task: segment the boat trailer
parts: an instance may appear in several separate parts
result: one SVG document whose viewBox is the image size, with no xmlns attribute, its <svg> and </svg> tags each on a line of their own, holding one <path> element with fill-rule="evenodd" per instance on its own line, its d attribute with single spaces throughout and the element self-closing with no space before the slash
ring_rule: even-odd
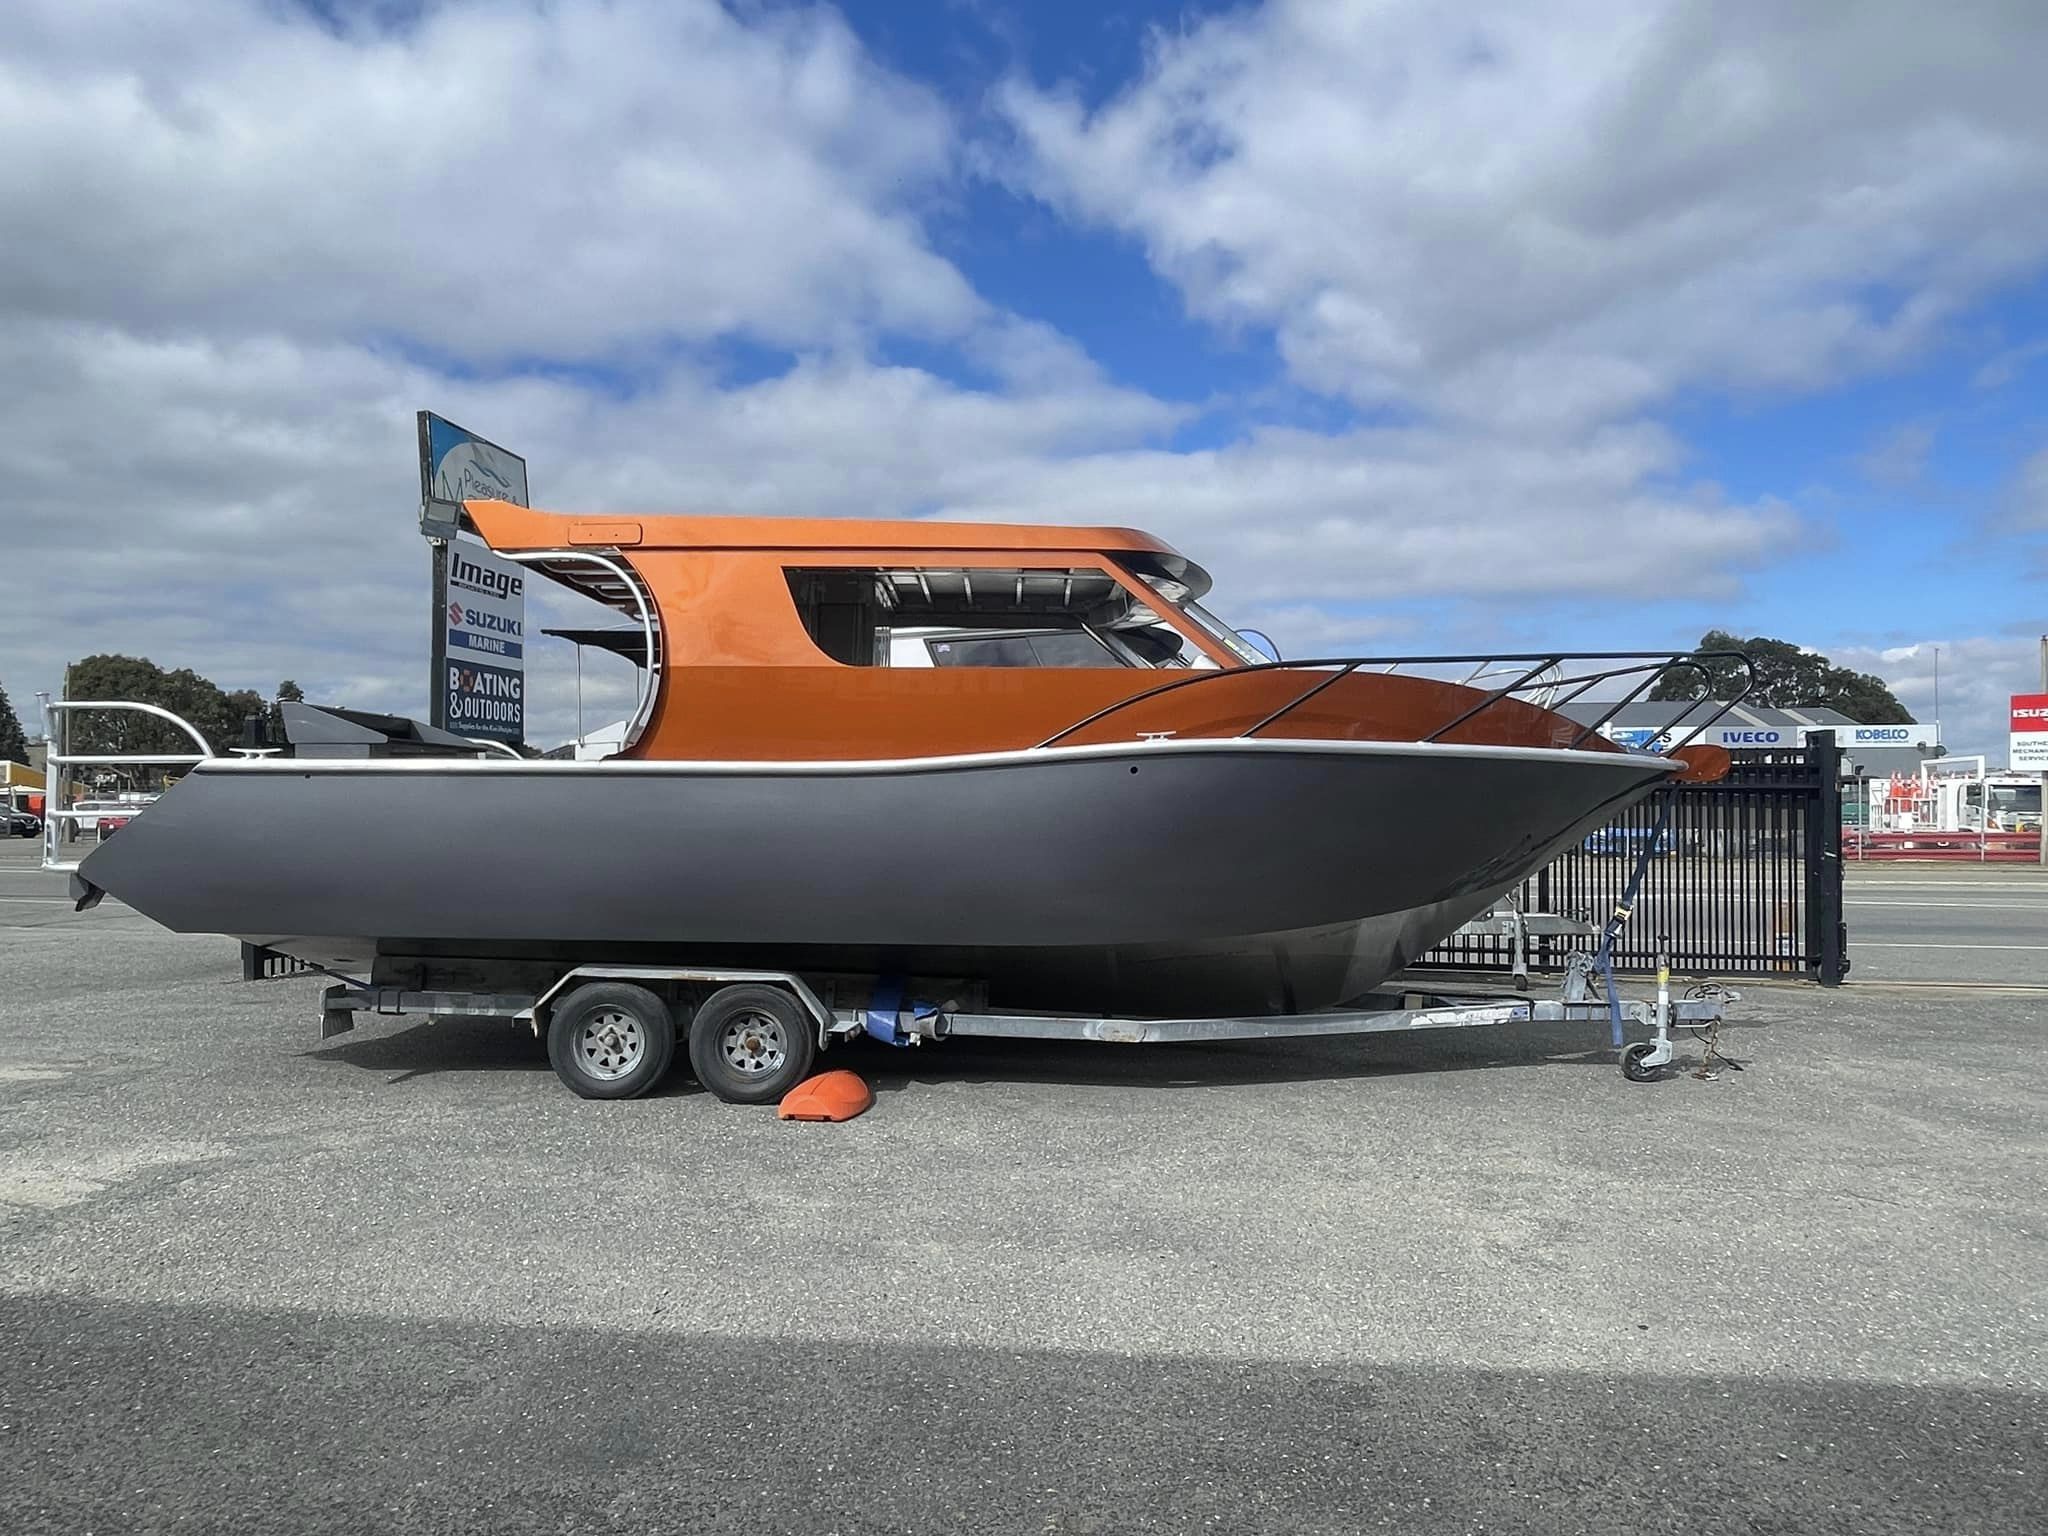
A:
<svg viewBox="0 0 2048 1536">
<path fill-rule="evenodd" d="M 1109 1014 L 1011 1012 L 912 1000 L 896 982 L 871 978 L 808 978 L 789 971 L 638 965 L 574 967 L 541 994 L 409 989 L 342 982 L 326 987 L 322 999 L 322 1039 L 353 1030 L 357 1014 L 505 1018 L 547 1040 L 558 1072 L 572 1089 L 587 1096 L 611 1097 L 604 1072 L 636 1055 L 642 1037 L 683 1036 L 700 1080 L 715 1095 L 736 1102 L 763 1102 L 769 1087 L 786 1088 L 807 1073 L 816 1052 L 865 1036 L 899 1047 L 922 1047 L 961 1036 L 1122 1044 L 1200 1044 L 1378 1034 L 1522 1024 L 1608 1024 L 1623 1076 L 1633 1082 L 1653 1081 L 1674 1058 L 1673 1031 L 1716 1028 L 1739 993 L 1709 982 L 1674 996 L 1668 964 L 1660 967 L 1654 999 L 1623 999 L 1597 952 L 1573 955 L 1556 996 L 1539 998 L 1416 988 L 1374 993 L 1343 1009 L 1254 1017 L 1126 1017 Z M 561 1043 L 558 1022 L 576 1039 Z"/>
</svg>

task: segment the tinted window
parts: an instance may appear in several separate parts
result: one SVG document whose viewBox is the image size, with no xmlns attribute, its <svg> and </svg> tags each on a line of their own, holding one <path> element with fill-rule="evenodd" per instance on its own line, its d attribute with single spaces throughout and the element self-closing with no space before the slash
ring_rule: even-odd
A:
<svg viewBox="0 0 2048 1536">
<path fill-rule="evenodd" d="M 1121 665 L 1094 637 L 1082 630 L 1032 636 L 1030 643 L 1038 665 L 1045 667 L 1100 667 Z"/>
<path fill-rule="evenodd" d="M 1083 631 L 1046 634 L 969 636 L 931 639 L 928 644 L 936 666 L 1081 668 L 1086 667 L 1112 667 L 1122 665 L 1101 643 Z"/>
<path fill-rule="evenodd" d="M 929 644 L 935 664 L 939 666 L 1012 667 L 1028 668 L 1039 665 L 1033 653 L 1031 638 L 1024 636 L 999 636 L 931 640 Z"/>
</svg>

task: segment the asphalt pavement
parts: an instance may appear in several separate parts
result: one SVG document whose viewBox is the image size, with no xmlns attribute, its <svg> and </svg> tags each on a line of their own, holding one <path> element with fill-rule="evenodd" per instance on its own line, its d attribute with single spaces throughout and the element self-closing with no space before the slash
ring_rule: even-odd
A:
<svg viewBox="0 0 2048 1536">
<path fill-rule="evenodd" d="M 876 1109 L 847 1126 L 799 1126 L 715 1102 L 683 1078 L 632 1104 L 585 1103 L 557 1084 L 537 1043 L 496 1022 L 381 1020 L 320 1043 L 308 980 L 242 985 L 228 941 L 170 935 L 113 906 L 73 915 L 52 878 L 6 860 L 0 884 L 0 1531 L 777 1531 L 2028 1532 L 2048 1525 L 2048 1217 L 2039 1198 L 2048 1106 L 2039 1063 L 2048 993 L 1981 985 L 1982 950 L 1937 952 L 1951 981 L 1845 987 L 1752 986 L 1723 1042 L 1744 1070 L 1628 1085 L 1598 1031 L 1513 1029 L 1186 1049 L 967 1041 L 846 1056 L 878 1086 Z M 1932 906 L 1959 934 L 2011 934 L 2003 894 L 1988 906 Z M 1928 932 L 1906 909 L 1851 909 L 1857 931 Z M 1901 894 L 1852 873 L 1857 899 Z"/>
<path fill-rule="evenodd" d="M 1845 909 L 1849 927 L 1853 981 L 1943 981 L 2048 985 L 2048 870 L 2025 864 L 1850 863 L 1846 866 Z"/>
</svg>

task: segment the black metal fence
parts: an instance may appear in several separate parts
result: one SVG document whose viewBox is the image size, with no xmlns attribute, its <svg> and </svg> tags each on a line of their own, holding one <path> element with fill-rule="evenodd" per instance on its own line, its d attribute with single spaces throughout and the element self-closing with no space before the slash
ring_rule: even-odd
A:
<svg viewBox="0 0 2048 1536">
<path fill-rule="evenodd" d="M 1730 775 L 1713 784 L 1682 784 L 1662 793 L 1675 798 L 1670 822 L 1658 831 L 1662 795 L 1633 807 L 1527 881 L 1521 893 L 1522 910 L 1604 922 L 1616 907 L 1639 854 L 1651 850 L 1641 892 L 1614 951 L 1617 970 L 1654 972 L 1660 940 L 1668 942 L 1675 970 L 1690 975 L 1805 975 L 1825 985 L 1837 985 L 1848 971 L 1842 901 L 1842 837 L 1838 750 L 1832 733 L 1814 733 L 1803 748 L 1735 751 Z M 1422 967 L 1505 972 L 1514 964 L 1511 939 L 1460 936 L 1430 952 Z M 1571 949 L 1588 947 L 1582 939 L 1530 936 L 1527 942 L 1531 969 L 1561 969 Z"/>
</svg>

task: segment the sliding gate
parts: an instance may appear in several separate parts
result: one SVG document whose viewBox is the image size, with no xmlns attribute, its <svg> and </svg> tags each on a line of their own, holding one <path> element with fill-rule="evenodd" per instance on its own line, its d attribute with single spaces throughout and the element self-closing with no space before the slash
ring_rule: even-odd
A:
<svg viewBox="0 0 2048 1536">
<path fill-rule="evenodd" d="M 1527 881 L 1519 894 L 1523 911 L 1605 921 L 1622 895 L 1639 853 L 1651 849 L 1639 897 L 1614 950 L 1616 970 L 1652 973 L 1661 941 L 1668 941 L 1674 969 L 1688 975 L 1806 976 L 1825 985 L 1837 985 L 1848 971 L 1842 901 L 1840 755 L 1832 732 L 1815 732 L 1803 748 L 1734 751 L 1731 774 L 1717 784 L 1680 784 L 1632 808 Z M 1506 972 L 1514 965 L 1511 939 L 1461 935 L 1432 950 L 1418 967 Z M 1584 940 L 1530 936 L 1527 941 L 1532 969 L 1562 969 L 1570 949 L 1586 947 Z M 1671 819 L 1660 832 L 1657 825 L 1666 797 L 1672 798 Z"/>
</svg>

